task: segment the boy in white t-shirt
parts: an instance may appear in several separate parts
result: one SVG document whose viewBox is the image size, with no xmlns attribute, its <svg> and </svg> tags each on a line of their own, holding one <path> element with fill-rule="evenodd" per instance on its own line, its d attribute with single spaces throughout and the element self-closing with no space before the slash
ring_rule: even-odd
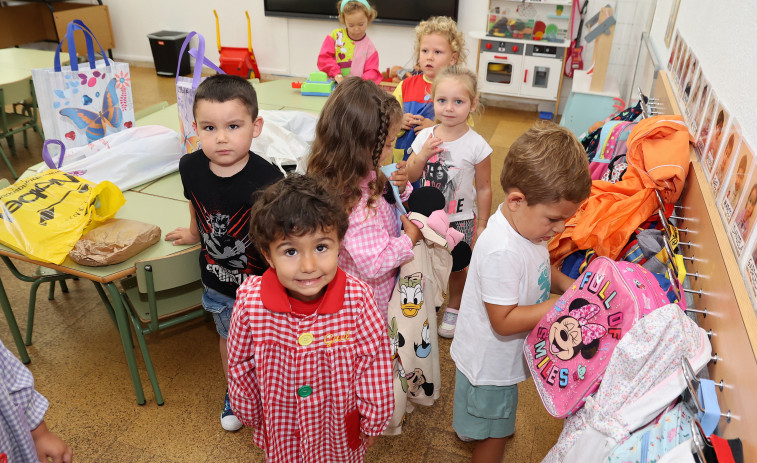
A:
<svg viewBox="0 0 757 463">
<path fill-rule="evenodd" d="M 550 291 L 563 293 L 574 281 L 551 267 L 546 243 L 550 238 L 564 230 L 565 221 L 575 213 L 581 202 L 589 196 L 591 185 L 587 156 L 581 145 L 571 132 L 550 122 L 540 121 L 517 139 L 510 148 L 503 165 L 500 182 L 505 193 L 505 200 L 488 220 L 487 226 L 476 242 L 464 290 L 455 336 L 451 346 L 451 356 L 457 365 L 453 417 L 453 427 L 462 440 L 478 440 L 473 455 L 473 462 L 500 462 L 504 454 L 505 439 L 514 432 L 518 397 L 517 384 L 527 379 L 528 371 L 523 354 L 523 342 L 528 333 L 554 305 L 555 298 L 550 299 Z"/>
</svg>

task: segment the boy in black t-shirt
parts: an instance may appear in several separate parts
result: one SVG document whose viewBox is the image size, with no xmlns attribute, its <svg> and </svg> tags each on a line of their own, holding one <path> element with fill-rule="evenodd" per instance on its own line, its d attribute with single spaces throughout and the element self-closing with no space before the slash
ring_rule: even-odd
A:
<svg viewBox="0 0 757 463">
<path fill-rule="evenodd" d="M 177 244 L 192 244 L 201 242 L 200 264 L 202 281 L 205 286 L 202 302 L 205 310 L 212 313 L 220 339 L 220 352 L 225 376 L 228 362 L 226 340 L 237 288 L 250 275 L 262 275 L 267 265 L 257 254 L 248 237 L 250 212 L 253 194 L 282 177 L 282 172 L 250 150 L 251 141 L 262 131 L 263 121 L 258 115 L 257 97 L 253 86 L 241 77 L 229 75 L 217 75 L 208 78 L 198 86 L 193 107 L 194 127 L 199 136 L 201 149 L 182 157 L 179 166 L 185 197 L 189 200 L 190 226 L 178 228 L 166 235 L 165 239 Z M 230 408 L 227 391 L 221 420 L 222 428 L 231 431 L 237 430 L 243 426 Z"/>
</svg>

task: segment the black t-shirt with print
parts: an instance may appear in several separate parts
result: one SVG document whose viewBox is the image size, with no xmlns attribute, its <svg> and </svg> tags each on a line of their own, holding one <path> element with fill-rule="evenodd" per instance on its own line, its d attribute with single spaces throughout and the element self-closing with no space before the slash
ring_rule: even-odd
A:
<svg viewBox="0 0 757 463">
<path fill-rule="evenodd" d="M 268 266 L 256 251 L 248 236 L 253 193 L 284 177 L 280 170 L 251 151 L 247 164 L 241 171 L 230 177 L 219 177 L 212 172 L 209 165 L 209 159 L 199 150 L 181 157 L 179 168 L 185 196 L 194 206 L 202 247 L 200 256 L 201 278 L 205 285 L 230 297 L 235 297 L 237 287 L 250 275 L 261 275 Z"/>
</svg>

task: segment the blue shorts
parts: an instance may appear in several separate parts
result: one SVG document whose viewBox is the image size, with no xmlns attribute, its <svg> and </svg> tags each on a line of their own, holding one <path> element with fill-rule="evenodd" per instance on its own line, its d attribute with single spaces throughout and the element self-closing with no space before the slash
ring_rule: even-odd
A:
<svg viewBox="0 0 757 463">
<path fill-rule="evenodd" d="M 211 288 L 205 287 L 202 298 L 202 304 L 205 310 L 211 313 L 215 322 L 218 334 L 225 340 L 228 336 L 228 332 L 234 304 L 235 298 L 230 297 Z"/>
<path fill-rule="evenodd" d="M 515 430 L 515 422 L 518 399 L 518 390 L 517 385 L 505 386 L 493 386 L 489 385 L 475 386 L 470 383 L 466 376 L 456 369 L 453 415 L 453 428 L 459 436 L 465 437 L 475 440 L 481 440 L 489 438 L 502 438 L 512 435 Z"/>
</svg>

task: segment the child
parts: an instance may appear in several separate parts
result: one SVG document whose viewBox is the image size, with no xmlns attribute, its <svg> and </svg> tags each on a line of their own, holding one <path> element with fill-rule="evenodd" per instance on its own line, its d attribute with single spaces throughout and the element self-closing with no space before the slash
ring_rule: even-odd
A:
<svg viewBox="0 0 757 463">
<path fill-rule="evenodd" d="M 439 73 L 448 66 L 456 64 L 464 64 L 466 55 L 463 32 L 459 31 L 454 20 L 448 17 L 433 17 L 422 22 L 416 27 L 415 56 L 422 73 L 408 78 L 400 82 L 393 94 L 402 105 L 403 114 L 401 129 L 405 131 L 399 134 L 395 146 L 394 161 L 407 160 L 410 154 L 409 150 L 418 131 L 434 126 L 434 107 L 431 97 L 432 82 Z"/>
<path fill-rule="evenodd" d="M 464 241 L 472 247 L 474 238 L 484 230 L 490 214 L 492 195 L 490 182 L 491 170 L 490 156 L 492 149 L 481 136 L 468 126 L 467 121 L 471 113 L 476 110 L 479 100 L 476 75 L 465 67 L 455 65 L 445 69 L 435 78 L 432 90 L 434 113 L 441 124 L 421 130 L 412 145 L 412 152 L 407 165 L 408 177 L 411 182 L 418 180 L 423 172 L 422 186 L 434 186 L 446 194 L 446 210 L 451 226 L 464 234 Z M 451 273 L 449 281 L 449 301 L 438 331 L 439 335 L 446 338 L 453 337 L 467 272 L 463 271 Z"/>
<path fill-rule="evenodd" d="M 34 380 L 31 372 L 0 342 L 0 412 L 0 461 L 14 462 L 47 462 L 49 458 L 56 462 L 71 463 L 73 453 L 70 447 L 55 434 L 49 431 L 44 420 L 44 416 L 49 404 L 48 400 L 34 389 Z"/>
<path fill-rule="evenodd" d="M 335 29 L 326 38 L 319 53 L 317 63 L 318 69 L 324 72 L 330 77 L 335 79 L 337 83 L 341 83 L 346 76 L 355 76 L 374 81 L 377 85 L 381 82 L 382 76 L 378 68 L 379 64 L 378 53 L 372 42 L 366 35 L 366 29 L 377 16 L 377 11 L 365 0 L 340 0 L 337 5 L 339 11 L 338 18 L 345 28 Z"/>
<path fill-rule="evenodd" d="M 343 241 L 339 259 L 339 267 L 364 281 L 373 288 L 377 304 L 382 316 L 386 316 L 389 301 L 400 266 L 413 257 L 413 246 L 421 237 L 421 231 L 404 216 L 398 219 L 386 178 L 378 168 L 391 158 L 394 135 L 398 132 L 402 115 L 400 105 L 392 96 L 371 82 L 355 78 L 347 78 L 335 90 L 326 102 L 318 122 L 307 171 L 311 175 L 325 179 L 336 194 L 340 196 L 350 216 L 350 224 Z M 391 180 L 399 188 L 401 201 L 406 201 L 413 189 L 407 182 L 405 161 L 397 163 L 398 169 L 392 175 Z M 406 233 L 400 236 L 400 219 Z"/>
<path fill-rule="evenodd" d="M 377 309 L 370 287 L 340 269 L 337 264 L 340 243 L 348 227 L 348 216 L 339 198 L 324 184 L 308 176 L 292 175 L 266 189 L 252 208 L 250 236 L 271 267 L 262 276 L 249 278 L 239 289 L 229 334 L 229 379 L 231 404 L 244 423 L 255 428 L 254 440 L 265 452 L 267 462 L 310 462 L 321 461 L 362 462 L 366 448 L 374 444 L 385 429 L 393 411 L 392 369 L 385 320 Z"/>
<path fill-rule="evenodd" d="M 732 133 L 728 139 L 724 147 L 722 152 L 720 161 L 714 175 L 717 177 L 719 183 L 715 190 L 718 191 L 724 180 L 728 169 L 730 165 L 731 158 L 734 151 L 734 146 L 736 138 L 736 134 Z"/>
<path fill-rule="evenodd" d="M 748 232 L 753 220 L 752 218 L 757 200 L 757 184 L 754 184 L 751 189 L 745 203 L 744 208 L 737 219 L 737 225 L 742 239 L 746 239 Z"/>
<path fill-rule="evenodd" d="M 564 230 L 566 220 L 576 212 L 580 203 L 590 195 L 591 180 L 585 151 L 571 132 L 552 123 L 541 121 L 522 135 L 512 144 L 504 161 L 500 180 L 506 199 L 493 214 L 475 246 L 462 299 L 462 306 L 450 352 L 457 367 L 453 415 L 453 427 L 462 440 L 478 440 L 473 453 L 473 462 L 501 462 L 506 438 L 514 432 L 518 397 L 517 384 L 527 378 L 528 372 L 523 355 L 523 342 L 528 333 L 553 305 L 556 299 L 549 299 L 550 290 L 563 293 L 574 281 L 552 267 L 545 242 Z"/>
<path fill-rule="evenodd" d="M 249 211 L 252 205 L 252 194 L 282 177 L 279 170 L 257 155 L 249 151 L 252 139 L 259 136 L 264 122 L 259 116 L 256 92 L 246 79 L 231 75 L 216 75 L 208 78 L 198 86 L 193 107 L 195 121 L 193 125 L 199 137 L 202 148 L 181 158 L 179 166 L 185 196 L 189 201 L 190 226 L 167 233 L 165 239 L 177 244 L 193 244 L 201 241 L 200 265 L 202 282 L 205 286 L 202 302 L 205 309 L 212 314 L 220 337 L 219 343 L 223 372 L 227 374 L 227 356 L 226 339 L 237 288 L 250 275 L 261 275 L 266 265 L 257 255 L 247 236 L 249 225 Z M 238 430 L 242 425 L 230 409 L 227 392 L 221 417 L 222 428 L 229 431 Z"/>
<path fill-rule="evenodd" d="M 735 205 L 743 187 L 743 184 L 745 179 L 748 161 L 746 155 L 742 155 L 740 159 L 736 170 L 733 175 L 733 178 L 731 182 L 731 188 L 727 191 L 726 198 L 731 205 Z"/>
</svg>

